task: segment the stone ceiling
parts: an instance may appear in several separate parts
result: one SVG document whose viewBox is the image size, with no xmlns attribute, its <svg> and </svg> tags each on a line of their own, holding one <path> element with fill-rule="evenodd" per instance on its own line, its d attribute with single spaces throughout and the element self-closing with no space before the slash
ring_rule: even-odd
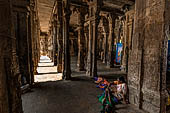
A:
<svg viewBox="0 0 170 113">
<path fill-rule="evenodd" d="M 55 0 L 38 0 L 38 12 L 40 23 L 40 27 L 42 32 L 48 32 L 49 28 L 49 23 L 51 15 L 51 11 L 52 12 Z M 103 0 L 103 7 L 107 7 L 107 9 L 120 9 L 126 4 L 132 5 L 133 4 L 135 0 Z M 77 14 L 75 13 L 74 12 L 71 16 L 70 23 L 75 24 L 77 24 Z M 70 0 L 78 3 L 83 3 L 79 1 L 83 1 L 81 0 Z"/>
<path fill-rule="evenodd" d="M 49 28 L 49 23 L 51 15 L 52 10 L 54 5 L 55 0 L 38 0 L 38 12 L 40 23 L 40 27 L 42 32 L 48 32 Z"/>
</svg>

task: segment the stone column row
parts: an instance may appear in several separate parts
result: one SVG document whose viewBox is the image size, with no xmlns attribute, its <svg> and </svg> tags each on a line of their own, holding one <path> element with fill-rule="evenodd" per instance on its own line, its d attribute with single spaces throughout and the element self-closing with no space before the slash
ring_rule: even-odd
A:
<svg viewBox="0 0 170 113">
<path fill-rule="evenodd" d="M 16 4 L 16 2 L 13 2 L 13 16 L 14 20 L 15 36 L 17 40 L 16 41 L 17 44 L 16 49 L 19 62 L 19 69 L 20 69 L 22 85 L 27 84 L 32 84 L 34 81 L 34 76 L 32 75 L 36 74 L 36 68 L 37 68 L 40 55 L 39 54 L 39 35 L 38 20 L 36 19 L 36 15 L 34 3 L 31 3 L 35 1 L 31 1 L 30 4 L 30 10 L 28 9 L 29 5 L 26 5 L 21 7 L 21 4 Z M 26 3 L 24 4 L 28 4 L 27 0 Z"/>
</svg>

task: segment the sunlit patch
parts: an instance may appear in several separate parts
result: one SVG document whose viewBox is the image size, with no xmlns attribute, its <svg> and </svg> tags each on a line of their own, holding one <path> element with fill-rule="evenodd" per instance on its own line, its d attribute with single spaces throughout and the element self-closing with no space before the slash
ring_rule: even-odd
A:
<svg viewBox="0 0 170 113">
<path fill-rule="evenodd" d="M 53 81 L 62 80 L 62 73 L 57 73 L 57 66 L 54 66 L 54 63 L 46 56 L 41 56 L 40 61 L 39 65 L 38 63 L 38 67 L 37 69 L 38 75 L 35 75 L 34 77 L 34 81 L 37 82 L 42 82 Z"/>
</svg>

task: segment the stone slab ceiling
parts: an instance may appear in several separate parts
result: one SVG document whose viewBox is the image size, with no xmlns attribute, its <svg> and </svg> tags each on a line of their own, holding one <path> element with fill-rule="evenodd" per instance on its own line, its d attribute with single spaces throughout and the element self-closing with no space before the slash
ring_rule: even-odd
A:
<svg viewBox="0 0 170 113">
<path fill-rule="evenodd" d="M 49 28 L 49 23 L 51 15 L 52 10 L 54 5 L 55 0 L 38 0 L 37 6 L 38 4 L 38 12 L 40 23 L 40 27 L 42 32 L 48 32 Z"/>
<path fill-rule="evenodd" d="M 38 12 L 40 23 L 40 27 L 42 32 L 48 32 L 49 28 L 49 23 L 51 15 L 51 11 L 52 12 L 55 0 L 38 0 Z M 133 4 L 135 0 L 103 0 L 103 6 L 108 8 L 111 9 L 120 9 L 126 4 L 132 5 Z M 74 12 L 71 16 L 71 18 L 70 23 L 74 25 L 75 24 L 77 24 L 77 14 L 75 13 Z M 87 1 L 85 0 L 71 0 L 71 2 L 73 2 L 77 4 L 78 5 L 82 4 L 84 2 L 82 1 Z"/>
</svg>

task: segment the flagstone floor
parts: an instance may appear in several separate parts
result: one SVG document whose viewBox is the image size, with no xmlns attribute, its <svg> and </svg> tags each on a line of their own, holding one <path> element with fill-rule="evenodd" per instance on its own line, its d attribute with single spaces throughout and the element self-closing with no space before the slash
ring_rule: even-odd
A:
<svg viewBox="0 0 170 113">
<path fill-rule="evenodd" d="M 35 75 L 35 80 L 36 82 L 33 89 L 29 92 L 22 95 L 22 97 L 24 113 L 100 113 L 101 108 L 101 104 L 98 101 L 97 96 L 103 92 L 101 90 L 96 88 L 96 84 L 93 83 L 93 80 L 85 75 L 85 72 L 78 72 L 76 68 L 76 58 L 72 58 L 72 80 L 65 81 L 61 80 L 61 75 L 60 73 L 56 73 L 56 68 L 53 64 L 49 58 L 44 56 L 45 57 L 41 57 L 41 60 L 39 64 L 38 71 L 39 75 Z M 100 67 L 98 69 L 98 74 L 101 76 L 105 76 L 110 80 L 111 80 L 119 76 L 125 74 L 118 69 L 120 68 L 115 68 L 111 69 L 106 67 L 103 63 L 99 62 Z M 135 109 L 135 107 L 131 105 L 127 105 L 119 104 L 121 105 L 117 105 L 117 109 L 116 112 L 119 113 L 145 113 Z"/>
</svg>

